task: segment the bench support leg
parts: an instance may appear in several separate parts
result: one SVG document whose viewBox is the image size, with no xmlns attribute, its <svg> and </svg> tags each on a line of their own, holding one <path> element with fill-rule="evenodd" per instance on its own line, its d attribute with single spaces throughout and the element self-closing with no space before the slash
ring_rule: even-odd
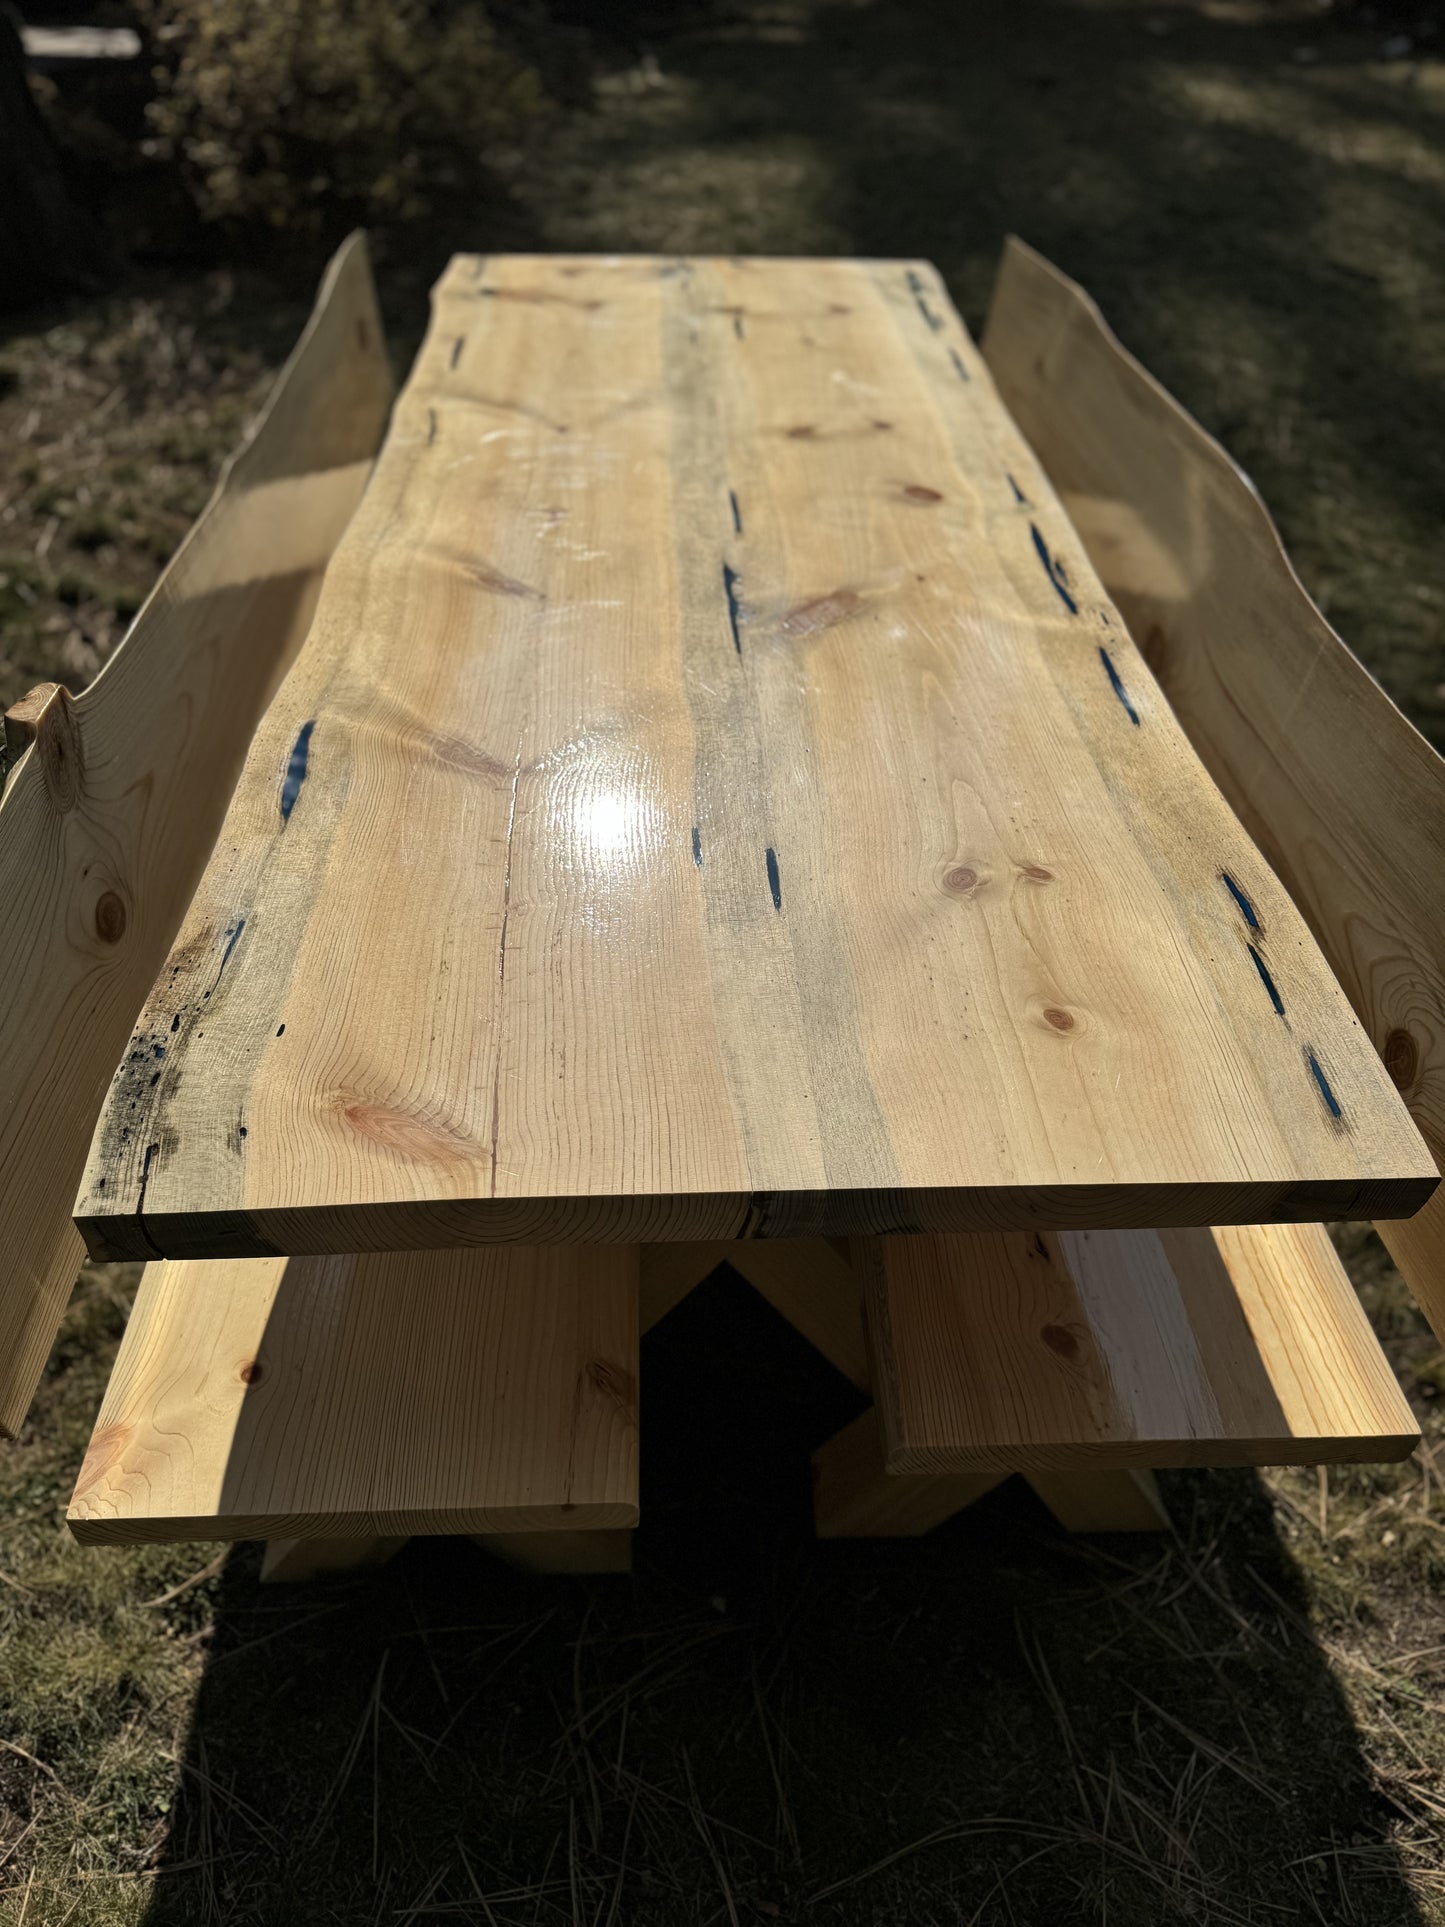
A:
<svg viewBox="0 0 1445 1927">
<path fill-rule="evenodd" d="M 885 1470 L 875 1411 L 871 1408 L 814 1453 L 814 1526 L 819 1537 L 920 1537 L 995 1488 L 1010 1474 L 994 1470 L 944 1474 L 889 1473 Z M 1028 1482 L 1061 1525 L 1071 1532 L 1129 1532 L 1167 1530 L 1170 1523 L 1152 1471 L 1130 1468 L 1025 1474 Z"/>
<path fill-rule="evenodd" d="M 644 1246 L 641 1257 L 641 1330 L 645 1333 L 721 1263 L 728 1262 L 796 1331 L 860 1389 L 867 1390 L 870 1382 L 859 1279 L 840 1243 L 822 1238 L 778 1241 L 753 1240 Z"/>
<path fill-rule="evenodd" d="M 408 1542 L 404 1536 L 392 1538 L 374 1537 L 295 1539 L 273 1539 L 266 1542 L 261 1574 L 261 1583 L 293 1583 L 331 1574 L 363 1570 L 383 1565 Z"/>
<path fill-rule="evenodd" d="M 1026 1474 L 1028 1482 L 1059 1523 L 1071 1532 L 1131 1532 L 1168 1530 L 1171 1524 L 1152 1471 L 1142 1468 L 1124 1468 Z"/>
<path fill-rule="evenodd" d="M 819 1537 L 919 1537 L 988 1493 L 1007 1477 L 1007 1473 L 990 1471 L 968 1474 L 894 1476 L 884 1470 L 875 1412 L 871 1407 L 819 1449 L 813 1456 L 815 1529 Z"/>
<path fill-rule="evenodd" d="M 514 1566 L 535 1573 L 568 1574 L 626 1573 L 631 1569 L 632 1531 L 628 1527 L 587 1530 L 471 1534 L 475 1545 Z"/>
</svg>

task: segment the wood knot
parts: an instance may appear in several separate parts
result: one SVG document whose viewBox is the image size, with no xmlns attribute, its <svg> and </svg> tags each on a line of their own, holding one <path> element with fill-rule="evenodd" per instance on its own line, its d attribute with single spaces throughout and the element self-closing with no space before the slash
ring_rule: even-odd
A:
<svg viewBox="0 0 1445 1927">
<path fill-rule="evenodd" d="M 1039 882 L 1046 882 L 1054 880 L 1054 873 L 1044 866 L 1033 863 L 1028 863 L 1021 866 L 1021 874 L 1029 880 Z"/>
<path fill-rule="evenodd" d="M 630 1412 L 636 1403 L 636 1386 L 634 1376 L 612 1361 L 594 1358 L 587 1362 L 586 1375 L 595 1390 Z"/>
<path fill-rule="evenodd" d="M 253 1360 L 242 1365 L 239 1372 L 240 1380 L 248 1386 L 256 1385 L 261 1381 L 264 1375 L 264 1368 L 260 1360 Z"/>
<path fill-rule="evenodd" d="M 1419 1060 L 1418 1046 L 1411 1032 L 1402 1026 L 1391 1029 L 1386 1038 L 1382 1054 L 1385 1066 L 1396 1088 L 1402 1092 L 1410 1091 L 1418 1074 Z"/>
<path fill-rule="evenodd" d="M 816 426 L 812 424 L 799 424 L 788 428 L 785 432 L 788 438 L 798 440 L 815 438 L 817 431 Z"/>
<path fill-rule="evenodd" d="M 114 944 L 123 937 L 127 926 L 127 915 L 125 903 L 118 893 L 113 890 L 106 890 L 97 901 L 94 916 L 97 937 L 106 944 Z"/>
<path fill-rule="evenodd" d="M 966 865 L 958 865 L 948 870 L 942 880 L 944 889 L 952 895 L 966 895 L 977 887 L 979 880 L 978 873 L 973 867 Z"/>
<path fill-rule="evenodd" d="M 1076 1026 L 1076 1019 L 1072 1013 L 1060 1007 L 1048 1005 L 1043 1011 L 1044 1021 L 1054 1029 L 1062 1033 L 1071 1032 Z"/>
<path fill-rule="evenodd" d="M 1065 1326 L 1049 1323 L 1041 1327 L 1040 1336 L 1044 1344 L 1059 1357 L 1069 1360 L 1077 1359 L 1080 1351 L 1079 1338 Z"/>
<path fill-rule="evenodd" d="M 903 487 L 902 494 L 908 502 L 923 505 L 932 505 L 944 500 L 942 493 L 925 485 L 917 484 L 908 484 Z"/>
</svg>

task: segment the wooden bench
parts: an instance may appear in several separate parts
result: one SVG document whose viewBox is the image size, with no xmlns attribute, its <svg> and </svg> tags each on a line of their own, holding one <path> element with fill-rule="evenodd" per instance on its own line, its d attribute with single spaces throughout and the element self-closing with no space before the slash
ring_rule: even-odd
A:
<svg viewBox="0 0 1445 1927">
<path fill-rule="evenodd" d="M 1418 1443 L 1417 1425 L 1322 1225 L 1222 1229 L 899 1238 L 859 1247 L 876 1405 L 817 1454 L 816 1521 L 822 1536 L 926 1531 L 1012 1473 L 1023 1473 L 1062 1523 L 1075 1530 L 1148 1528 L 1166 1523 L 1151 1471 L 1165 1467 L 1395 1460 Z"/>
<path fill-rule="evenodd" d="M 87 1544 L 257 1536 L 271 1540 L 265 1574 L 278 1579 L 377 1560 L 417 1531 L 473 1534 L 502 1556 L 538 1569 L 611 1570 L 625 1565 L 636 1508 L 637 1252 L 621 1247 L 348 1259 L 148 1265 L 69 1513 L 76 1536 Z M 9 1103 L 0 1136 L 0 1430 L 19 1432 L 84 1252 L 70 1212 L 101 1100 L 210 855 L 257 722 L 305 636 L 330 557 L 366 486 L 394 394 L 364 240 L 353 236 L 327 270 L 312 318 L 253 435 L 227 469 L 212 501 L 102 674 L 78 699 L 51 684 L 14 707 L 5 721 L 13 768 L 0 805 L 0 887 L 11 910 L 0 932 L 0 1057 Z"/>
<path fill-rule="evenodd" d="M 1008 243 L 982 348 L 1001 393 L 1068 508 L 1093 563 L 1203 759 L 1304 913 L 1438 1162 L 1445 1151 L 1445 767 L 1328 626 L 1297 581 L 1264 508 L 1240 469 L 1118 344 L 1085 294 L 1020 242 Z M 861 1254 L 876 1406 L 815 1456 L 817 1529 L 832 1535 L 924 1531 L 1018 1470 L 1068 1524 L 1123 1528 L 1162 1522 L 1150 1467 L 1400 1459 L 1414 1447 L 1418 1430 L 1322 1226 L 891 1240 Z M 1438 1193 L 1417 1217 L 1378 1228 L 1438 1335 L 1445 1337 L 1445 1207 Z M 1263 973 L 1267 931 L 1239 880 L 1221 876 Z"/>
<path fill-rule="evenodd" d="M 579 1245 L 354 1257 L 154 1263 L 147 1268 L 67 1516 L 75 1536 L 85 1545 L 190 1539 L 268 1539 L 268 1577 L 302 1577 L 317 1569 L 376 1562 L 416 1534 L 471 1534 L 491 1552 L 536 1570 L 612 1570 L 627 1565 L 629 1528 L 637 1521 L 637 1250 Z"/>
</svg>

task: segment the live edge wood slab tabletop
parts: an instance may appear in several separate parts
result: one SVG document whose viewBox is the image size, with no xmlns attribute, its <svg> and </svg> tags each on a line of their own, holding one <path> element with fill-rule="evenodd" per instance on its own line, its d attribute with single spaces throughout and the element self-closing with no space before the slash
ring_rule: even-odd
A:
<svg viewBox="0 0 1445 1927">
<path fill-rule="evenodd" d="M 901 262 L 460 256 L 435 291 L 433 319 L 365 496 L 331 564 L 311 634 L 261 726 L 203 884 L 108 1094 L 75 1215 L 96 1257 L 229 1256 L 619 1239 L 640 1241 L 1024 1226 L 1141 1226 L 1410 1215 L 1438 1181 L 1429 1155 L 1301 918 L 1204 771 L 1144 664 L 930 266 Z"/>
</svg>

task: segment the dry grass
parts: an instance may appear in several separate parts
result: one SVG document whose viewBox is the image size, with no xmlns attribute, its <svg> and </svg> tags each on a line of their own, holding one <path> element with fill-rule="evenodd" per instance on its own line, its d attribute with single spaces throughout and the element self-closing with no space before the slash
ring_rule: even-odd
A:
<svg viewBox="0 0 1445 1927">
<path fill-rule="evenodd" d="M 647 1340 L 644 1516 L 634 1580 L 530 1582 L 465 1546 L 423 1541 L 365 1582 L 263 1593 L 256 1549 L 80 1550 L 59 1520 L 135 1282 L 124 1270 L 85 1273 L 25 1439 L 0 1456 L 0 1917 L 12 1927 L 232 1922 L 683 1923 L 1345 1923 L 1445 1922 L 1444 1360 L 1369 1231 L 1338 1227 L 1348 1264 L 1427 1429 L 1421 1454 L 1395 1469 L 1173 1475 L 1165 1482 L 1178 1533 L 1166 1541 L 1068 1541 L 1015 1486 L 919 1543 L 818 1547 L 807 1532 L 806 1451 L 852 1414 L 854 1396 L 727 1275 L 693 1296 Z M 1379 37 L 1304 9 L 1049 0 L 976 11 L 929 0 L 744 0 L 715 14 L 644 23 L 604 61 L 598 100 L 476 216 L 467 244 L 929 253 L 977 320 L 1003 231 L 1021 231 L 1094 288 L 1123 334 L 1252 468 L 1308 580 L 1366 661 L 1438 742 L 1445 717 L 1439 505 L 1445 498 L 1445 282 L 1437 244 L 1445 187 L 1445 62 L 1379 60 Z M 158 274 L 107 299 L 18 324 L 0 344 L 0 692 L 9 700 L 42 674 L 87 679 L 187 522 L 299 324 L 306 297 L 241 273 Z M 405 356 L 421 322 L 419 293 L 456 237 L 431 228 L 381 236 L 388 317 Z"/>
</svg>

